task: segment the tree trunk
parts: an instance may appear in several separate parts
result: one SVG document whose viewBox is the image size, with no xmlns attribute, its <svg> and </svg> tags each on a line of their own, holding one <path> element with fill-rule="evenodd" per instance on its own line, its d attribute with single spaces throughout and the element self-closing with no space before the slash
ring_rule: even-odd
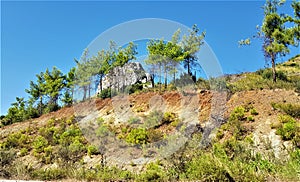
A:
<svg viewBox="0 0 300 182">
<path fill-rule="evenodd" d="M 161 63 L 159 66 L 159 73 L 160 75 L 159 88 L 161 92 L 161 87 L 162 83 L 161 78 L 161 71 L 162 73 L 161 68 Z"/>
<path fill-rule="evenodd" d="M 89 94 L 89 98 L 90 100 L 90 96 L 91 94 L 90 95 L 91 88 L 91 84 L 89 82 L 88 89 Z"/>
<path fill-rule="evenodd" d="M 191 60 L 187 59 L 187 63 L 188 73 L 191 77 L 192 75 L 190 69 L 190 61 Z"/>
<path fill-rule="evenodd" d="M 42 97 L 41 95 L 40 98 L 40 103 L 39 114 L 42 115 L 43 104 Z"/>
<path fill-rule="evenodd" d="M 176 86 L 176 73 L 174 69 L 173 78 L 174 82 L 174 86 Z"/>
<path fill-rule="evenodd" d="M 276 81 L 276 74 L 275 61 L 275 56 L 272 55 L 271 59 L 272 65 L 273 81 L 275 84 Z"/>
<path fill-rule="evenodd" d="M 166 90 L 167 86 L 167 67 L 168 66 L 164 65 L 164 87 Z"/>
<path fill-rule="evenodd" d="M 84 90 L 83 96 L 83 100 L 82 98 L 83 101 L 86 100 L 87 87 L 85 86 L 83 86 L 83 92 Z"/>
<path fill-rule="evenodd" d="M 100 93 L 101 93 L 103 88 L 101 87 L 103 87 L 102 84 L 103 75 L 100 75 Z"/>
<path fill-rule="evenodd" d="M 156 87 L 155 86 L 154 79 L 154 74 L 151 75 L 151 80 L 152 88 Z"/>
</svg>

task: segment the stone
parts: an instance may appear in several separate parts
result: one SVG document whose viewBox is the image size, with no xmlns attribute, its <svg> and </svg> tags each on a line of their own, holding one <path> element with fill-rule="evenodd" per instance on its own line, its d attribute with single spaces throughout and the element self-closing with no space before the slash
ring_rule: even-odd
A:
<svg viewBox="0 0 300 182">
<path fill-rule="evenodd" d="M 151 81 L 151 77 L 149 73 L 145 72 L 145 71 L 141 64 L 137 62 L 130 62 L 132 63 L 127 63 L 123 66 L 122 67 L 118 66 L 114 68 L 106 75 L 105 76 L 102 81 L 102 90 L 110 88 L 119 90 L 128 86 L 138 83 L 146 83 Z M 97 93 L 100 93 L 100 83 L 98 86 Z"/>
</svg>

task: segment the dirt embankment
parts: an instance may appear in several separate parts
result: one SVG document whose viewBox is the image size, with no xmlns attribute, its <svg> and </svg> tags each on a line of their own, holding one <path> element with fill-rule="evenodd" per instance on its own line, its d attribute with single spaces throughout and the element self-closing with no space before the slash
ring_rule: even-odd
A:
<svg viewBox="0 0 300 182">
<path fill-rule="evenodd" d="M 259 114 L 255 117 L 255 121 L 248 124 L 254 127 L 269 120 L 273 121 L 277 120 L 278 111 L 274 110 L 271 105 L 272 102 L 300 103 L 300 99 L 299 95 L 293 91 L 277 89 L 273 90 L 267 90 L 245 91 L 236 93 L 229 98 L 226 104 L 225 118 L 228 118 L 231 111 L 236 107 L 240 105 L 252 104 Z M 10 133 L 23 129 L 29 126 L 43 127 L 50 118 L 67 118 L 74 115 L 78 116 L 87 114 L 95 111 L 99 111 L 106 114 L 109 117 L 114 117 L 114 110 L 116 105 L 112 99 L 101 99 L 97 98 L 85 102 L 79 103 L 71 107 L 67 107 L 63 108 L 58 111 L 49 113 L 37 118 L 3 127 L 0 131 L 0 136 L 4 137 Z M 149 92 L 130 95 L 126 98 L 129 104 L 129 109 L 136 114 L 141 114 L 146 113 L 159 102 L 165 105 L 165 111 L 177 113 L 183 112 L 186 106 L 183 103 L 183 94 L 175 91 L 160 94 L 155 92 Z M 200 123 L 206 122 L 212 110 L 212 99 L 214 96 L 212 92 L 203 90 L 198 92 L 198 98 L 197 103 L 193 103 L 198 109 L 198 119 Z M 218 104 L 218 98 L 214 98 L 215 100 L 213 104 Z"/>
</svg>

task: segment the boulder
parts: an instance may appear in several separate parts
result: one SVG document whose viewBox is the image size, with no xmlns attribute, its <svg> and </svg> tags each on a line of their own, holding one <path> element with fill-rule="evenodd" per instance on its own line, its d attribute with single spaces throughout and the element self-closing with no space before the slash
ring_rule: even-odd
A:
<svg viewBox="0 0 300 182">
<path fill-rule="evenodd" d="M 106 75 L 105 76 L 102 81 L 102 89 L 105 89 L 110 88 L 119 90 L 127 86 L 129 86 L 138 83 L 143 83 L 150 82 L 151 80 L 150 74 L 145 72 L 145 71 L 141 64 L 137 62 L 130 62 L 132 63 L 127 63 L 123 66 L 122 67 L 118 66 L 114 68 Z M 98 94 L 100 91 L 100 83 L 98 86 Z"/>
</svg>

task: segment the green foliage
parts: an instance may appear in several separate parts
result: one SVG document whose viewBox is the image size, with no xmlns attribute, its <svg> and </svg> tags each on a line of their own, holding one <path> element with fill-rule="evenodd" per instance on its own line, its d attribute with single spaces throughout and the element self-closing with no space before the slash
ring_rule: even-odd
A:
<svg viewBox="0 0 300 182">
<path fill-rule="evenodd" d="M 65 106 L 71 106 L 73 102 L 73 98 L 70 92 L 68 91 L 69 90 L 65 91 L 63 96 L 62 101 L 63 102 Z"/>
<path fill-rule="evenodd" d="M 103 137 L 108 136 L 110 131 L 109 130 L 107 126 L 102 124 L 102 125 L 99 126 L 96 130 L 96 135 L 99 137 Z"/>
<path fill-rule="evenodd" d="M 145 118 L 144 123 L 144 127 L 146 128 L 150 128 L 160 125 L 162 121 L 163 117 L 163 113 L 160 111 L 155 111 L 157 110 L 150 112 L 148 116 Z"/>
<path fill-rule="evenodd" d="M 146 170 L 138 176 L 138 181 L 147 181 L 145 182 L 152 181 L 166 181 L 168 180 L 166 170 L 165 171 L 162 165 L 161 165 L 159 161 L 158 161 L 154 163 L 150 163 L 146 166 Z"/>
<path fill-rule="evenodd" d="M 255 121 L 254 117 L 252 116 L 248 116 L 247 119 L 247 121 Z"/>
<path fill-rule="evenodd" d="M 272 74 L 273 74 L 271 69 L 263 69 L 256 71 L 257 74 L 261 76 L 262 76 L 262 78 L 271 80 L 272 78 L 273 80 Z M 288 81 L 287 74 L 286 76 L 285 72 L 281 71 L 277 71 L 276 74 L 277 79 L 280 80 L 284 81 Z"/>
<path fill-rule="evenodd" d="M 87 148 L 87 153 L 91 158 L 91 155 L 98 154 L 99 152 L 98 148 L 97 147 L 93 145 L 89 145 Z"/>
<path fill-rule="evenodd" d="M 8 150 L 0 148 L 0 178 L 8 178 L 12 175 L 9 168 L 10 166 L 14 161 L 16 157 L 16 151 L 13 149 Z"/>
<path fill-rule="evenodd" d="M 20 132 L 12 133 L 10 135 L 9 134 L 5 143 L 5 147 L 10 148 L 21 148 L 25 146 L 26 146 L 27 142 L 28 144 L 30 140 L 30 138 L 27 134 L 23 134 L 20 130 Z"/>
<path fill-rule="evenodd" d="M 294 9 L 294 16 L 289 15 L 284 13 L 278 14 L 278 8 L 283 5 L 285 1 L 273 0 L 267 0 L 264 6 L 264 17 L 262 26 L 257 26 L 258 32 L 257 30 L 257 35 L 253 36 L 255 38 L 259 38 L 263 40 L 262 48 L 265 58 L 272 63 L 272 74 L 273 82 L 276 82 L 277 78 L 276 69 L 275 70 L 276 63 L 276 59 L 280 56 L 284 56 L 290 52 L 289 46 L 298 46 L 300 38 L 299 31 L 299 12 L 298 14 L 299 8 L 299 2 L 294 1 L 292 4 L 292 8 Z M 240 44 L 249 45 L 251 41 L 240 41 Z M 291 26 L 286 26 L 287 23 Z"/>
<path fill-rule="evenodd" d="M 200 153 L 197 157 L 193 158 L 190 162 L 187 163 L 186 168 L 187 166 L 186 172 L 185 174 L 187 179 L 192 180 L 204 179 L 208 181 L 231 181 L 232 178 L 224 166 L 222 166 L 214 156 L 210 154 L 202 154 Z"/>
<path fill-rule="evenodd" d="M 297 134 L 298 133 L 300 132 L 300 128 L 296 121 L 292 118 L 288 116 L 282 116 L 279 118 L 282 124 L 277 128 L 276 134 L 280 135 L 281 136 L 283 140 L 293 140 L 291 139 L 296 138 Z"/>
<path fill-rule="evenodd" d="M 214 78 L 212 76 L 209 80 L 210 89 L 213 90 L 222 91 L 227 89 L 227 84 L 226 79 L 222 77 L 220 78 Z"/>
<path fill-rule="evenodd" d="M 245 108 L 241 106 L 239 106 L 235 108 L 234 109 L 230 115 L 230 118 L 228 119 L 233 120 L 243 120 L 245 115 Z"/>
<path fill-rule="evenodd" d="M 111 98 L 111 88 L 107 88 L 107 89 L 102 90 L 99 96 L 99 97 L 103 99 L 107 98 Z"/>
<path fill-rule="evenodd" d="M 161 125 L 166 124 L 171 124 L 173 126 L 177 126 L 179 123 L 180 122 L 178 117 L 175 113 L 171 112 L 165 112 L 163 118 L 162 117 L 162 121 Z"/>
<path fill-rule="evenodd" d="M 250 114 L 254 116 L 260 114 L 255 110 L 257 109 L 253 108 L 251 109 L 250 110 Z"/>
<path fill-rule="evenodd" d="M 134 117 L 130 117 L 128 121 L 129 124 L 136 124 L 140 122 L 142 120 L 140 118 Z"/>
<path fill-rule="evenodd" d="M 66 171 L 58 168 L 50 168 L 48 169 L 39 169 L 35 170 L 32 174 L 32 176 L 34 179 L 47 180 L 57 180 L 66 178 Z"/>
<path fill-rule="evenodd" d="M 134 84 L 130 86 L 129 87 L 128 93 L 131 94 L 135 93 L 139 91 L 143 90 L 143 84 L 139 83 L 135 83 L 137 84 Z"/>
<path fill-rule="evenodd" d="M 144 128 L 135 128 L 131 130 L 126 137 L 126 139 L 125 139 L 127 143 L 136 144 L 144 144 L 148 143 L 148 139 L 149 139 L 147 130 Z"/>
<path fill-rule="evenodd" d="M 28 154 L 28 149 L 26 148 L 22 148 L 20 151 L 20 156 L 24 156 Z"/>
<path fill-rule="evenodd" d="M 41 136 L 37 136 L 35 140 L 33 142 L 33 147 L 37 153 L 40 153 L 44 151 L 44 148 L 48 146 L 48 142 L 45 138 Z"/>
<path fill-rule="evenodd" d="M 293 117 L 295 117 L 300 118 L 300 104 L 283 103 L 271 103 L 271 104 L 274 109 L 278 109 Z"/>
<path fill-rule="evenodd" d="M 184 55 L 184 58 L 183 63 L 185 68 L 187 68 L 188 74 L 192 75 L 191 69 L 194 67 L 198 66 L 196 63 L 197 57 L 196 55 L 199 50 L 200 50 L 200 46 L 204 43 L 203 40 L 205 37 L 205 31 L 201 32 L 200 34 L 199 30 L 200 31 L 196 24 L 189 30 L 189 35 L 184 35 L 181 43 Z"/>
</svg>

